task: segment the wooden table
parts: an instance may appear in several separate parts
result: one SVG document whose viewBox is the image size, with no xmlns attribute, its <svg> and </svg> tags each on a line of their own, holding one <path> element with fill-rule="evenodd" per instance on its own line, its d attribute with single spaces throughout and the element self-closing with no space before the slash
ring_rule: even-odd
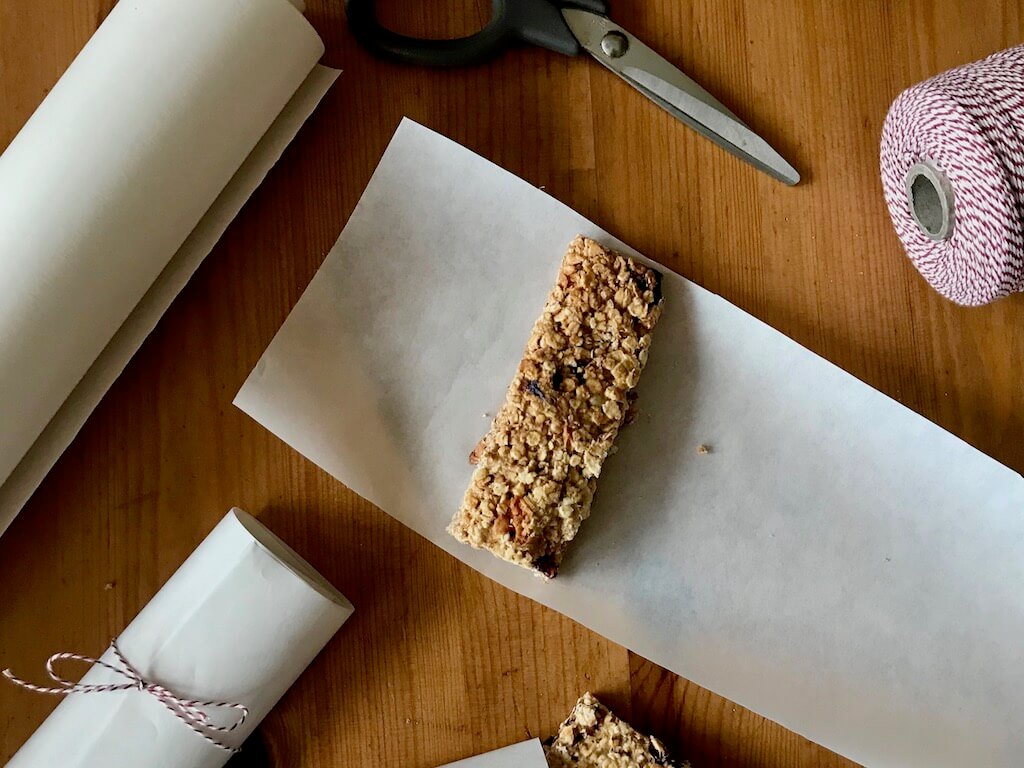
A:
<svg viewBox="0 0 1024 768">
<path fill-rule="evenodd" d="M 56 649 L 97 653 L 143 606 L 231 505 L 241 505 L 266 521 L 351 598 L 359 611 L 266 721 L 261 732 L 276 766 L 425 768 L 551 731 L 587 688 L 700 766 L 833 768 L 852 764 L 487 580 L 432 546 L 327 476 L 230 406 L 232 398 L 339 234 L 400 118 L 408 114 L 537 184 L 641 250 L 738 305 L 1012 467 L 1024 471 L 1024 298 L 1019 296 L 985 309 L 961 310 L 931 292 L 903 256 L 881 200 L 877 158 L 880 127 L 892 97 L 914 81 L 1024 40 L 1024 14 L 1013 0 L 615 0 L 615 19 L 698 79 L 767 137 L 804 172 L 805 183 L 792 190 L 770 181 L 688 131 L 594 63 L 526 49 L 475 69 L 434 73 L 375 61 L 355 45 L 345 25 L 342 0 L 309 0 L 308 16 L 327 43 L 326 62 L 346 70 L 339 83 L 170 310 L 0 544 L 0 664 L 33 675 Z M 0 146 L 6 146 L 113 4 L 112 0 L 0 0 Z M 482 23 L 487 11 L 473 0 L 382 3 L 384 18 L 409 33 L 455 34 Z M 56 702 L 1 685 L 0 761 L 9 758 Z"/>
</svg>

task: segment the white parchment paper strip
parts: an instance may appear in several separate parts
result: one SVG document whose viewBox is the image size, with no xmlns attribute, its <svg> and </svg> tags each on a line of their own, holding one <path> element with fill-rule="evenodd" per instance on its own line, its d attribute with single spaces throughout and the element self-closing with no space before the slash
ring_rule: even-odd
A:
<svg viewBox="0 0 1024 768">
<path fill-rule="evenodd" d="M 443 137 L 407 121 L 400 128 L 340 239 L 237 397 L 236 405 L 351 488 L 469 565 L 653 660 L 868 766 L 1017 766 L 1024 751 L 1024 651 L 1024 479 L 723 300 L 674 274 L 666 275 L 666 309 L 640 387 L 641 419 L 625 431 L 600 481 L 595 507 L 557 579 L 550 583 L 451 540 L 444 532 L 472 474 L 466 458 L 502 399 L 568 243 L 579 232 L 634 252 L 554 199 Z M 711 455 L 697 455 L 701 442 L 714 446 Z"/>
<path fill-rule="evenodd" d="M 539 738 L 506 747 L 498 750 L 445 765 L 440 768 L 547 768 L 547 762 Z"/>
<path fill-rule="evenodd" d="M 322 97 L 338 73 L 316 66 L 324 45 L 294 5 L 284 0 L 144 0 L 118 4 L 0 159 L 0 436 L 0 534 L 9 524 L 166 309 Z"/>
</svg>

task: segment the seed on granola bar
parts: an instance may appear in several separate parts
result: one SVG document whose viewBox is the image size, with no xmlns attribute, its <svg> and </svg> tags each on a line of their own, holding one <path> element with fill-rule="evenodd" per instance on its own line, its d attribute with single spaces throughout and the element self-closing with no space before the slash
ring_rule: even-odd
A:
<svg viewBox="0 0 1024 768">
<path fill-rule="evenodd" d="M 481 438 L 473 449 L 469 455 L 469 463 L 474 466 L 478 464 L 481 456 L 484 450 L 486 438 Z"/>
</svg>

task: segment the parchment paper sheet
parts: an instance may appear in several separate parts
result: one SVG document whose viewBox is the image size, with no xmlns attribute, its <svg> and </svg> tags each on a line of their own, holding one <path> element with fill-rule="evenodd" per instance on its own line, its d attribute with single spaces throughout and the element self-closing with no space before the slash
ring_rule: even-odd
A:
<svg viewBox="0 0 1024 768">
<path fill-rule="evenodd" d="M 599 482 L 595 506 L 557 579 L 549 583 L 451 540 L 444 531 L 472 474 L 466 458 L 500 404 L 567 245 L 579 232 L 631 253 L 630 249 L 542 192 L 437 134 L 406 120 L 392 142 L 342 236 L 239 394 L 235 404 L 339 480 L 453 555 L 508 587 L 552 607 L 664 666 L 869 766 L 1019 766 L 1024 755 L 1024 599 L 1024 479 L 723 300 L 676 275 L 666 275 L 666 307 L 640 387 L 641 418 L 625 431 Z M 711 455 L 697 455 L 701 442 L 713 446 Z"/>
<path fill-rule="evenodd" d="M 251 715 L 239 729 L 221 738 L 236 747 L 248 736 L 353 612 L 352 605 L 317 572 L 259 522 L 239 509 L 232 509 L 118 638 L 125 657 L 147 678 L 182 694 L 248 705 Z M 147 693 L 131 692 L 104 694 L 79 694 L 66 697 L 8 764 L 9 768 L 115 768 L 220 768 L 231 754 L 203 740 Z M 95 665 L 82 680 L 87 684 L 122 683 L 125 679 Z M 102 660 L 117 665 L 109 650 Z"/>
<path fill-rule="evenodd" d="M 547 768 L 547 763 L 539 738 L 513 745 L 491 752 L 445 765 L 440 768 Z"/>
<path fill-rule="evenodd" d="M 141 0 L 118 4 L 0 159 L 0 534 L 7 527 L 163 313 L 325 93 L 337 72 L 316 66 L 324 45 L 295 6 L 285 0 Z"/>
</svg>

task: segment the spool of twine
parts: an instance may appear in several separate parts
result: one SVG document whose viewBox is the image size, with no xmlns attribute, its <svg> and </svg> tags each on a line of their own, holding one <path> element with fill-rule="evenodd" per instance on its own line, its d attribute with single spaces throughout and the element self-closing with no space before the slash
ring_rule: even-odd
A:
<svg viewBox="0 0 1024 768">
<path fill-rule="evenodd" d="M 881 146 L 881 173 L 886 202 L 894 225 L 909 257 L 920 273 L 940 294 L 961 305 L 979 306 L 1024 289 L 1024 46 L 1018 46 L 931 78 L 902 92 L 891 106 L 884 125 Z"/>
</svg>

